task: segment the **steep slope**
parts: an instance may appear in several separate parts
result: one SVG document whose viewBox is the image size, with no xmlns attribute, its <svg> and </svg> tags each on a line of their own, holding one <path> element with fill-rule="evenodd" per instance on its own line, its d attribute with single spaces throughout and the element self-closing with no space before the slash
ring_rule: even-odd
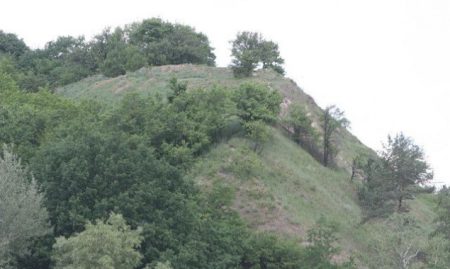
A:
<svg viewBox="0 0 450 269">
<path fill-rule="evenodd" d="M 276 232 L 281 235 L 298 238 L 299 242 L 304 242 L 307 232 L 322 215 L 333 221 L 339 226 L 342 250 L 342 255 L 336 259 L 354 256 L 359 260 L 359 264 L 374 268 L 373 261 L 377 251 L 372 245 L 374 242 L 387 240 L 392 235 L 383 221 L 371 221 L 361 226 L 362 213 L 357 202 L 357 194 L 358 182 L 350 182 L 349 168 L 352 159 L 360 153 L 375 154 L 372 150 L 365 146 L 347 130 L 339 130 L 337 142 L 339 146 L 338 169 L 325 168 L 300 147 L 291 141 L 281 128 L 271 128 L 272 138 L 265 146 L 262 154 L 258 155 L 249 150 L 248 142 L 245 138 L 236 137 L 218 145 L 200 159 L 189 175 L 207 192 L 221 187 L 224 192 L 229 191 L 234 198 L 233 209 L 238 211 L 249 224 L 257 229 Z M 280 92 L 283 96 L 282 116 L 290 104 L 297 103 L 303 105 L 317 126 L 322 111 L 312 98 L 306 94 L 291 80 L 270 71 L 258 71 L 253 78 L 241 79 L 234 79 L 230 69 L 188 65 L 156 67 L 145 69 L 112 79 L 101 76 L 94 76 L 56 90 L 58 93 L 70 98 L 81 99 L 95 99 L 113 104 L 128 92 L 137 92 L 144 95 L 167 94 L 168 82 L 172 77 L 188 83 L 188 88 L 210 88 L 216 85 L 228 88 L 234 88 L 244 82 L 251 81 L 264 84 Z M 421 233 L 425 238 L 431 228 L 434 200 L 428 195 L 422 195 L 410 202 L 412 213 L 419 222 Z"/>
<path fill-rule="evenodd" d="M 79 99 L 92 99 L 113 104 L 126 94 L 131 92 L 135 92 L 144 95 L 160 95 L 165 96 L 168 91 L 168 84 L 170 79 L 175 77 L 181 82 L 186 82 L 188 85 L 188 89 L 201 88 L 210 88 L 216 86 L 228 88 L 234 88 L 245 82 L 251 82 L 260 83 L 278 91 L 283 95 L 282 114 L 284 114 L 290 104 L 295 103 L 301 104 L 309 114 L 317 127 L 322 110 L 309 95 L 299 88 L 293 80 L 284 77 L 275 72 L 268 70 L 259 70 L 252 78 L 234 79 L 231 69 L 186 64 L 188 65 L 172 65 L 148 68 L 143 68 L 135 72 L 114 78 L 107 78 L 101 75 L 93 76 L 72 84 L 56 89 L 56 92 L 70 98 Z M 340 154 L 337 158 L 340 167 L 349 168 L 353 157 L 361 153 L 370 154 L 374 153 L 365 146 L 355 137 L 349 132 L 345 130 L 339 130 L 338 141 Z"/>
</svg>

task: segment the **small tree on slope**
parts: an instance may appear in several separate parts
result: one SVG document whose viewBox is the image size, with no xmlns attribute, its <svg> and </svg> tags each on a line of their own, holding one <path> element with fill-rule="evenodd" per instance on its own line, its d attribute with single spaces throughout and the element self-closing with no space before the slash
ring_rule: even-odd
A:
<svg viewBox="0 0 450 269">
<path fill-rule="evenodd" d="M 26 252 L 30 238 L 44 235 L 50 232 L 47 220 L 47 212 L 42 204 L 43 196 L 38 192 L 35 180 L 29 176 L 29 173 L 22 167 L 18 158 L 7 150 L 6 147 L 3 151 L 3 156 L 0 156 L 0 268 L 6 268 L 10 265 L 12 256 L 20 256 Z"/>
</svg>

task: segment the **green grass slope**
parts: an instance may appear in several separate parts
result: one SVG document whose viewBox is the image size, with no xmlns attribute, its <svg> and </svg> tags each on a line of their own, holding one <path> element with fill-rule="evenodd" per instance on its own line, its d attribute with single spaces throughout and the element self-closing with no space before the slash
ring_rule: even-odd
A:
<svg viewBox="0 0 450 269">
<path fill-rule="evenodd" d="M 282 116 L 286 111 L 290 104 L 295 103 L 302 104 L 317 126 L 322 111 L 312 98 L 299 88 L 293 80 L 284 77 L 273 71 L 267 70 L 261 70 L 255 73 L 254 77 L 249 78 L 235 79 L 230 68 L 221 68 L 186 64 L 184 65 L 173 65 L 145 68 L 139 70 L 125 75 L 113 78 L 108 78 L 101 75 L 93 76 L 72 84 L 56 89 L 56 92 L 69 98 L 76 99 L 90 99 L 96 100 L 114 105 L 122 97 L 126 94 L 132 92 L 141 94 L 145 96 L 152 95 L 159 95 L 166 96 L 168 92 L 168 84 L 170 79 L 175 77 L 181 82 L 186 82 L 188 85 L 188 89 L 203 88 L 207 89 L 217 85 L 226 88 L 235 88 L 245 82 L 253 82 L 263 84 L 280 92 L 284 98 L 282 105 Z M 355 137 L 349 132 L 345 130 L 340 130 L 337 138 L 340 149 L 340 154 L 337 158 L 339 166 L 348 168 L 350 167 L 352 158 L 360 153 L 373 154 L 373 152 L 365 146 Z"/>
<path fill-rule="evenodd" d="M 300 147 L 288 138 L 285 131 L 277 128 L 271 128 L 272 138 L 265 146 L 261 155 L 256 154 L 249 149 L 249 142 L 245 138 L 235 137 L 216 146 L 197 162 L 189 175 L 206 191 L 212 191 L 216 189 L 228 190 L 233 198 L 232 208 L 238 212 L 255 229 L 275 232 L 281 235 L 297 238 L 301 242 L 305 241 L 306 233 L 322 215 L 338 224 L 340 242 L 343 252 L 335 259 L 339 260 L 352 256 L 357 259 L 362 268 L 376 268 L 372 263 L 377 251 L 372 245 L 375 241 L 386 240 L 392 235 L 382 220 L 370 221 L 361 226 L 362 213 L 357 201 L 357 192 L 358 182 L 350 182 L 349 168 L 353 157 L 361 153 L 374 154 L 372 150 L 365 146 L 347 130 L 339 130 L 337 141 L 339 145 L 338 169 L 325 168 Z M 258 71 L 253 78 L 235 79 L 228 68 L 218 68 L 202 66 L 181 65 L 149 68 L 115 78 L 106 78 L 102 76 L 94 76 L 56 90 L 58 94 L 77 99 L 95 99 L 113 104 L 128 92 L 136 92 L 146 95 L 158 94 L 166 95 L 168 87 L 168 81 L 173 77 L 188 83 L 188 88 L 207 88 L 217 85 L 229 88 L 238 87 L 242 82 L 251 81 L 264 84 L 280 92 L 283 96 L 282 116 L 291 103 L 301 103 L 316 124 L 322 112 L 311 97 L 306 94 L 291 80 L 270 71 Z M 431 224 L 434 217 L 433 208 L 435 204 L 431 195 L 422 195 L 408 202 L 412 209 L 411 214 L 417 218 L 424 240 L 432 228 Z"/>
</svg>

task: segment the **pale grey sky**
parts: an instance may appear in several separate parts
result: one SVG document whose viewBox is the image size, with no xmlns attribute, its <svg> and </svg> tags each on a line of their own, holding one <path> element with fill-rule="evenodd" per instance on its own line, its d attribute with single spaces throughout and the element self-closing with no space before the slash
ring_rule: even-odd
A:
<svg viewBox="0 0 450 269">
<path fill-rule="evenodd" d="M 366 144 L 378 150 L 388 134 L 394 134 L 401 131 L 414 138 L 417 144 L 423 146 L 434 169 L 436 181 L 445 181 L 450 185 L 450 166 L 448 160 L 450 149 L 450 93 L 450 0 L 332 0 L 296 1 L 232 0 L 214 1 L 210 0 L 110 1 L 79 0 L 75 1 L 47 0 L 34 1 L 14 0 L 2 0 L 0 10 L 0 29 L 18 34 L 32 47 L 41 47 L 48 41 L 60 35 L 85 35 L 87 39 L 107 26 L 118 26 L 154 16 L 173 22 L 188 24 L 207 34 L 216 50 L 218 66 L 227 66 L 230 61 L 230 42 L 238 31 L 248 30 L 261 32 L 265 37 L 279 43 L 282 56 L 286 59 L 287 76 L 292 78 L 323 107 L 329 104 L 336 104 L 345 111 L 352 124 L 352 132 Z"/>
</svg>

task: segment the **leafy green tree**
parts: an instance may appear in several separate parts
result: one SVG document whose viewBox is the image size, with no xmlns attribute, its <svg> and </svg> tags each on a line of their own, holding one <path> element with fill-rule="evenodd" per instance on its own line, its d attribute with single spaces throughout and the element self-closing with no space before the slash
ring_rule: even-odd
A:
<svg viewBox="0 0 450 269">
<path fill-rule="evenodd" d="M 308 241 L 310 245 L 307 249 L 306 254 L 307 260 L 311 267 L 316 266 L 322 263 L 329 264 L 332 256 L 338 253 L 339 249 L 335 246 L 338 239 L 336 235 L 338 229 L 335 223 L 329 222 L 322 216 L 317 222 L 316 226 L 308 231 Z M 321 268 L 320 266 L 317 268 Z"/>
<path fill-rule="evenodd" d="M 318 148 L 317 144 L 317 140 L 318 136 L 317 132 L 312 125 L 312 120 L 308 116 L 306 112 L 302 106 L 298 104 L 293 104 L 289 106 L 288 116 L 283 120 L 286 126 L 292 134 L 293 140 L 312 155 L 315 158 L 320 161 L 322 157 Z"/>
<path fill-rule="evenodd" d="M 100 69 L 105 76 L 110 77 L 115 77 L 126 74 L 126 62 L 127 60 L 125 52 L 123 47 L 117 47 L 108 52 L 106 59 L 103 62 L 100 67 Z"/>
<path fill-rule="evenodd" d="M 17 91 L 18 89 L 18 87 L 16 83 L 10 75 L 6 73 L 2 72 L 0 72 L 0 95 L 3 96 L 7 96 L 5 95 L 9 93 L 7 92 Z"/>
<path fill-rule="evenodd" d="M 268 268 L 273 269 L 277 268 L 284 269 L 303 268 L 302 265 L 304 261 L 302 256 L 303 252 L 294 242 L 290 241 L 279 240 L 276 236 L 264 233 L 256 233 L 247 240 L 244 245 L 244 250 L 242 260 L 240 263 L 240 267 L 245 269 L 249 268 L 253 269 L 262 268 Z"/>
<path fill-rule="evenodd" d="M 362 168 L 364 178 L 363 179 L 363 184 L 359 187 L 358 194 L 360 205 L 362 207 L 364 215 L 363 219 L 361 223 L 364 223 L 370 219 L 379 217 L 384 218 L 390 216 L 395 210 L 395 205 L 392 181 L 390 181 L 381 159 L 368 159 L 366 163 Z"/>
<path fill-rule="evenodd" d="M 232 43 L 232 68 L 233 72 L 236 77 L 250 77 L 257 66 L 260 60 L 260 49 L 261 37 L 259 33 L 247 32 L 238 33 L 236 39 Z"/>
<path fill-rule="evenodd" d="M 94 224 L 87 223 L 83 232 L 74 235 L 68 238 L 62 237 L 57 238 L 54 248 L 54 253 L 55 269 L 87 268 L 110 269 L 133 269 L 140 265 L 142 256 L 138 249 L 142 240 L 142 229 L 132 230 L 120 214 L 111 214 L 109 218 L 106 222 L 99 220 Z"/>
<path fill-rule="evenodd" d="M 127 58 L 126 51 L 125 52 L 127 46 L 126 41 L 125 32 L 118 26 L 111 34 L 107 29 L 103 34 L 98 37 L 101 38 L 105 38 L 97 41 L 99 43 L 93 43 L 93 49 L 96 49 L 97 57 L 100 61 L 98 64 L 102 73 L 108 77 L 115 77 L 126 73 Z"/>
<path fill-rule="evenodd" d="M 247 77 L 251 76 L 254 70 L 261 64 L 263 69 L 271 68 L 280 74 L 284 74 L 284 71 L 281 65 L 284 61 L 279 54 L 278 45 L 272 41 L 265 41 L 260 33 L 250 32 L 237 33 L 236 39 L 232 43 L 232 65 L 231 65 L 233 72 L 236 77 Z"/>
<path fill-rule="evenodd" d="M 7 54 L 17 58 L 30 49 L 26 46 L 26 45 L 23 40 L 18 38 L 17 35 L 10 33 L 5 33 L 4 31 L 0 30 L 0 54 Z"/>
<path fill-rule="evenodd" d="M 374 217 L 387 217 L 393 213 L 395 209 L 400 212 L 405 210 L 403 203 L 405 199 L 413 199 L 419 185 L 424 183 L 431 179 L 433 175 L 428 164 L 425 160 L 423 150 L 412 142 L 412 140 L 402 134 L 398 134 L 392 139 L 389 135 L 387 145 L 384 145 L 384 149 L 379 155 L 379 159 L 369 159 L 366 165 L 363 169 L 364 173 L 364 182 L 358 193 L 361 206 L 365 210 L 366 218 L 364 221 Z"/>
<path fill-rule="evenodd" d="M 179 64 L 186 63 L 199 64 L 214 65 L 215 57 L 213 53 L 208 39 L 204 34 L 195 32 L 195 29 L 188 26 L 166 22 L 156 18 L 151 18 L 138 23 L 134 23 L 127 28 L 129 39 L 131 44 L 137 46 L 145 56 L 149 65 L 156 65 Z"/>
<path fill-rule="evenodd" d="M 11 264 L 13 256 L 20 256 L 25 254 L 31 238 L 44 235 L 50 232 L 47 218 L 48 216 L 47 212 L 43 205 L 43 196 L 38 190 L 36 182 L 26 169 L 22 167 L 20 160 L 5 147 L 4 147 L 2 156 L 0 158 L 0 254 L 0 268 L 8 268 Z"/>
<path fill-rule="evenodd" d="M 414 189 L 417 185 L 425 183 L 433 178 L 433 174 L 428 163 L 426 162 L 423 150 L 412 141 L 412 139 L 400 133 L 393 138 L 388 135 L 388 143 L 384 145 L 384 149 L 381 155 L 385 169 L 388 174 L 390 180 L 392 181 L 395 198 L 397 202 L 397 210 L 400 211 L 403 209 L 403 201 L 406 199 L 412 199 L 413 197 Z"/>
<path fill-rule="evenodd" d="M 334 157 L 337 153 L 336 140 L 335 142 L 334 138 L 336 131 L 340 128 L 345 128 L 349 126 L 349 122 L 344 116 L 344 112 L 335 106 L 333 105 L 325 108 L 324 112 L 321 117 L 321 125 L 323 132 L 323 157 L 322 162 L 325 167 L 329 166 L 333 160 Z"/>
<path fill-rule="evenodd" d="M 249 83 L 245 83 L 240 85 L 239 89 L 236 90 L 233 99 L 236 104 L 238 111 L 238 116 L 245 122 L 260 120 L 267 123 L 272 123 L 276 121 L 280 110 L 280 104 L 282 101 L 282 97 L 278 92 L 271 90 L 267 87 L 262 85 Z"/>
<path fill-rule="evenodd" d="M 272 41 L 265 41 L 265 40 L 261 42 L 260 47 L 260 56 L 262 64 L 262 68 L 265 69 L 272 69 L 278 73 L 283 75 L 285 72 L 282 66 L 283 63 L 284 65 L 284 60 L 285 59 L 281 58 L 278 46 L 279 45 Z"/>
<path fill-rule="evenodd" d="M 186 92 L 187 90 L 187 83 L 185 82 L 178 82 L 178 81 L 176 77 L 172 77 L 169 82 L 169 87 L 171 91 L 172 89 L 172 93 L 169 94 L 168 98 L 169 102 L 172 102 L 174 98 Z"/>
<path fill-rule="evenodd" d="M 4 80 L 0 78 L 0 89 L 3 82 L 9 90 L 0 91 L 0 143 L 9 144 L 13 145 L 18 155 L 26 162 L 28 162 L 40 145 L 45 134 L 49 131 L 78 113 L 83 114 L 83 111 L 77 110 L 76 106 L 69 101 L 47 91 L 42 91 L 35 93 L 28 93 L 18 90 L 13 80 L 9 78 Z"/>
<path fill-rule="evenodd" d="M 253 145 L 252 147 L 253 151 L 259 154 L 261 153 L 264 147 L 264 144 L 268 142 L 269 141 L 271 137 L 271 133 L 269 129 L 263 121 L 259 120 L 255 121 L 247 122 L 244 125 L 247 135 L 248 138 L 252 141 Z"/>
</svg>

